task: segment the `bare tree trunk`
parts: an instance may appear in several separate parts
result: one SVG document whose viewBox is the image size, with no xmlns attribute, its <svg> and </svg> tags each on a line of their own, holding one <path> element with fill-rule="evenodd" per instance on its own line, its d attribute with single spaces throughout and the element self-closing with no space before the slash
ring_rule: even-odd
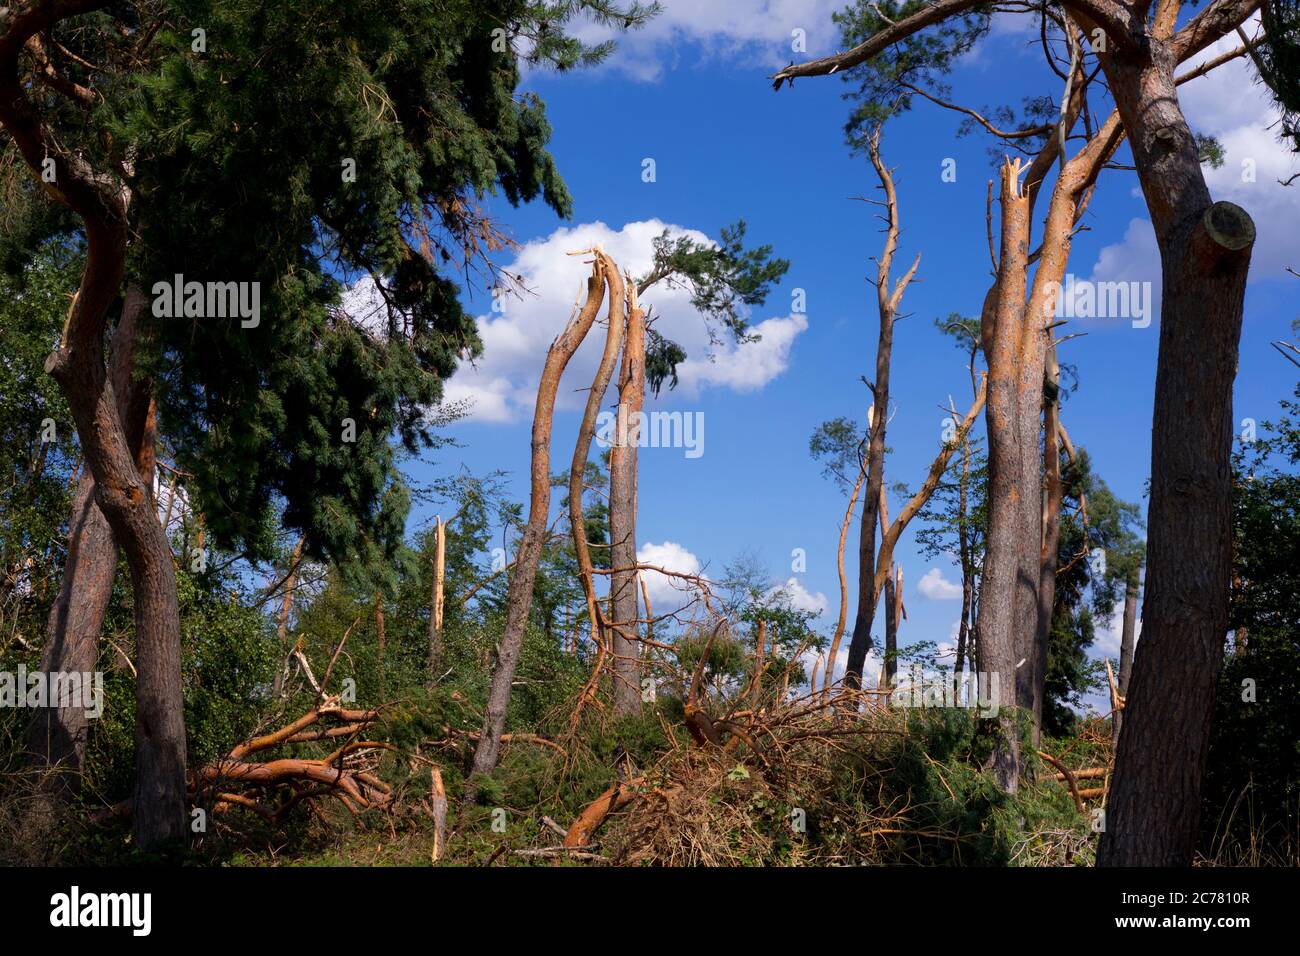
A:
<svg viewBox="0 0 1300 956">
<path fill-rule="evenodd" d="M 625 284 L 617 265 L 602 251 L 596 250 L 602 260 L 609 292 L 609 306 L 606 344 L 589 392 L 571 462 L 569 481 L 569 521 L 580 581 L 584 591 L 592 624 L 592 637 L 596 644 L 596 655 L 589 678 L 582 691 L 570 720 L 571 727 L 575 727 L 586 704 L 595 698 L 605 664 L 612 648 L 608 617 L 603 610 L 594 588 L 594 570 L 587 541 L 583 508 L 583 493 L 585 486 L 585 471 L 595 430 L 598 411 L 612 378 L 626 329 L 625 300 Z"/>
<path fill-rule="evenodd" d="M 1142 644 L 1135 654 L 1131 684 L 1133 704 L 1127 709 L 1098 857 L 1099 865 L 1190 865 L 1194 854 L 1215 690 L 1228 624 L 1228 596 L 1231 574 L 1231 507 L 1232 385 L 1236 373 L 1245 285 L 1256 230 L 1247 212 L 1227 202 L 1212 203 L 1201 168 L 1196 143 L 1179 107 L 1173 69 L 1193 40 L 1181 45 L 1161 40 L 1158 31 L 1133 51 L 1118 51 L 1102 61 L 1126 128 L 1161 253 L 1163 293 L 1152 439 L 1152 458 Z"/>
<path fill-rule="evenodd" d="M 919 266 L 919 253 L 905 274 L 891 287 L 891 270 L 898 243 L 900 224 L 896 191 L 891 171 L 883 162 L 879 149 L 880 130 L 878 126 L 869 140 L 870 157 L 885 195 L 886 239 L 878 264 L 876 286 L 879 329 L 876 359 L 875 381 L 871 385 L 873 402 L 869 423 L 866 488 L 859 540 L 858 602 L 849 648 L 844 680 L 846 688 L 861 688 L 863 667 L 871 646 L 871 629 L 874 621 L 878 596 L 875 527 L 878 517 L 877 508 L 884 481 L 884 462 L 890 388 L 890 374 L 894 323 L 903 294 Z"/>
<path fill-rule="evenodd" d="M 837 568 L 840 590 L 840 607 L 836 625 L 826 661 L 823 683 L 824 691 L 828 694 L 833 681 L 834 669 L 846 624 L 848 595 L 846 578 L 844 568 L 844 553 L 848 532 L 856 503 L 866 474 L 867 460 L 863 458 L 849 499 L 841 529 L 837 550 Z M 871 543 L 874 549 L 874 535 Z"/>
<path fill-rule="evenodd" d="M 885 610 L 885 683 L 892 688 L 897 671 L 897 638 L 901 606 L 901 569 L 895 569 L 891 564 L 891 573 L 887 576 L 884 590 Z"/>
<path fill-rule="evenodd" d="M 442 652 L 442 636 L 444 605 L 445 561 L 445 526 L 439 514 L 436 521 L 435 532 L 436 537 L 434 566 L 428 635 L 428 679 L 431 685 L 436 680 Z"/>
<path fill-rule="evenodd" d="M 509 579 L 506 625 L 499 645 L 497 661 L 484 711 L 484 723 L 474 755 L 471 778 L 466 785 L 467 800 L 472 800 L 476 791 L 475 777 L 492 771 L 496 766 L 511 690 L 530 610 L 536 574 L 547 531 L 550 501 L 550 447 L 555 398 L 563 371 L 593 324 L 605 287 L 604 265 L 598 256 L 588 281 L 586 302 L 576 313 L 550 347 L 540 380 L 533 421 L 531 444 L 531 493 L 528 519 L 516 555 L 514 572 Z"/>
<path fill-rule="evenodd" d="M 958 488 L 958 541 L 962 580 L 961 612 L 954 670 L 954 689 L 959 688 L 967 658 L 974 660 L 972 636 L 970 632 L 970 625 L 974 588 L 974 567 L 967 523 L 971 452 L 969 434 L 962 441 L 962 467 Z M 972 356 L 972 376 L 974 373 L 974 362 Z M 955 409 L 953 415 L 955 421 Z"/>
<path fill-rule="evenodd" d="M 142 481 L 118 409 L 113 384 L 107 377 L 102 356 L 105 317 L 122 278 L 127 233 L 119 220 L 106 222 L 86 217 L 87 262 L 66 343 L 47 359 L 46 368 L 66 395 L 95 484 L 96 499 L 126 557 L 130 568 L 135 607 L 137 666 L 136 780 L 134 798 L 133 832 L 139 848 L 185 836 L 185 736 L 181 681 L 179 610 L 172 554 L 156 512 L 150 484 Z"/>
<path fill-rule="evenodd" d="M 1137 581 L 1136 570 L 1126 585 L 1117 686 L 1118 693 L 1122 700 L 1126 700 L 1131 678 L 1136 635 Z M 1124 711 L 1118 708 L 1112 716 L 1113 745 L 1117 746 L 1122 729 Z"/>
<path fill-rule="evenodd" d="M 644 312 L 636 301 L 637 291 L 634 283 L 627 282 L 629 302 L 621 371 L 619 376 L 618 439 L 611 452 L 610 468 L 609 525 L 611 541 L 611 598 L 614 711 L 621 714 L 639 713 L 641 708 L 639 652 L 637 546 L 636 525 L 639 422 L 644 403 L 646 330 Z"/>
<path fill-rule="evenodd" d="M 284 588 L 277 623 L 277 641 L 282 662 L 288 652 L 288 623 L 292 608 L 298 570 L 305 545 L 305 537 L 299 537 L 290 559 L 290 567 L 283 584 Z M 279 697 L 282 691 L 285 671 L 282 665 L 277 671 L 273 686 L 274 696 Z"/>
</svg>

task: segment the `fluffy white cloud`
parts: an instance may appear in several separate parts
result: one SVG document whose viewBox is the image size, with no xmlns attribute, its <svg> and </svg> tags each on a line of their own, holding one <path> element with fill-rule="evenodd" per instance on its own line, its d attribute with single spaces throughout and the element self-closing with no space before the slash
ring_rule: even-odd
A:
<svg viewBox="0 0 1300 956">
<path fill-rule="evenodd" d="M 560 229 L 546 237 L 523 245 L 505 271 L 520 278 L 524 292 L 500 297 L 494 311 L 477 319 L 485 353 L 476 363 L 462 365 L 445 387 L 448 401 L 469 401 L 471 419 L 492 422 L 526 421 L 532 413 L 540 373 L 549 346 L 569 318 L 590 274 L 590 257 L 567 254 L 599 245 L 627 272 L 636 275 L 647 273 L 653 257 L 653 240 L 667 229 L 705 243 L 712 241 L 705 234 L 652 220 L 629 223 L 617 230 L 600 221 Z M 679 385 L 674 392 L 663 391 L 660 401 L 695 398 L 703 388 L 716 387 L 745 392 L 760 388 L 786 370 L 795 338 L 808 327 L 803 314 L 767 318 L 752 327 L 760 340 L 741 345 L 712 345 L 704 321 L 691 306 L 688 291 L 663 285 L 653 288 L 641 303 L 649 308 L 655 330 L 684 347 L 689 358 L 679 366 Z M 586 399 L 580 389 L 592 380 L 604 343 L 604 326 L 597 324 L 568 366 L 558 399 L 560 408 L 577 408 Z"/>
<path fill-rule="evenodd" d="M 643 81 L 657 81 L 667 69 L 689 64 L 683 47 L 690 44 L 697 48 L 690 54 L 693 59 L 726 59 L 773 68 L 838 49 L 839 31 L 831 16 L 845 5 L 843 0 L 704 0 L 660 0 L 662 12 L 641 30 L 617 34 L 593 24 L 575 24 L 573 34 L 590 43 L 615 38 L 619 50 L 607 60 L 604 68 L 617 70 Z M 796 30 L 802 31 L 805 52 L 796 51 Z"/>
<path fill-rule="evenodd" d="M 767 594 L 768 600 L 783 603 L 797 610 L 819 615 L 826 611 L 829 603 L 823 592 L 810 593 L 795 577 L 791 577 L 782 585 L 772 588 Z"/>
<path fill-rule="evenodd" d="M 641 573 L 651 603 L 653 612 L 656 616 L 676 610 L 687 604 L 696 597 L 696 590 L 688 581 L 666 574 L 648 570 Z M 697 556 L 680 544 L 665 540 L 662 544 L 646 543 L 637 549 L 637 563 L 655 566 L 678 574 L 701 575 L 702 564 Z"/>
<path fill-rule="evenodd" d="M 960 584 L 949 581 L 944 578 L 940 568 L 931 568 L 918 582 L 917 589 L 920 595 L 924 598 L 935 601 L 960 599 L 962 595 L 962 589 Z"/>
</svg>

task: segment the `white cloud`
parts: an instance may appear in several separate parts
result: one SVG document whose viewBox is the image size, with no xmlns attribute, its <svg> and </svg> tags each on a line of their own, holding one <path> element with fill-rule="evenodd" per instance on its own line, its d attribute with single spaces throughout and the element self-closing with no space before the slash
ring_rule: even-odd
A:
<svg viewBox="0 0 1300 956">
<path fill-rule="evenodd" d="M 775 69 L 793 60 L 804 60 L 839 48 L 839 30 L 831 15 L 845 6 L 843 0 L 685 0 L 660 0 L 663 11 L 640 30 L 617 34 L 593 24 L 575 24 L 573 34 L 590 43 L 615 38 L 619 50 L 607 60 L 605 68 L 618 70 L 641 81 L 659 80 L 665 71 L 683 64 L 684 47 L 690 43 L 698 48 L 693 55 L 701 59 L 723 59 Z M 803 30 L 807 52 L 794 51 L 794 30 Z"/>
<path fill-rule="evenodd" d="M 696 595 L 696 590 L 687 580 L 649 570 L 640 572 L 655 616 L 674 611 L 689 603 Z M 637 563 L 650 565 L 681 574 L 700 576 L 703 567 L 698 557 L 680 544 L 665 540 L 662 544 L 646 543 L 637 549 Z"/>
<path fill-rule="evenodd" d="M 784 603 L 796 610 L 807 612 L 817 615 L 824 613 L 830 603 L 823 592 L 810 593 L 795 577 L 791 577 L 782 585 L 774 587 L 768 591 L 766 598 Z"/>
<path fill-rule="evenodd" d="M 485 351 L 478 361 L 462 365 L 445 387 L 448 401 L 470 401 L 470 419 L 489 422 L 527 421 L 533 409 L 540 372 L 550 344 L 568 320 L 590 274 L 589 256 L 571 256 L 566 253 L 601 246 L 626 272 L 636 275 L 647 273 L 653 259 L 653 240 L 666 229 L 709 243 L 707 235 L 654 220 L 631 222 L 617 230 L 600 221 L 559 229 L 546 237 L 524 244 L 504 271 L 519 276 L 526 291 L 518 297 L 507 295 L 500 298 L 500 308 L 476 320 Z M 803 314 L 767 318 L 751 327 L 760 339 L 740 346 L 730 342 L 713 347 L 703 319 L 691 306 L 688 291 L 663 285 L 654 287 L 644 298 L 656 330 L 682 346 L 689 358 L 678 367 L 679 385 L 673 392 L 663 391 L 659 401 L 695 398 L 704 388 L 715 387 L 745 392 L 761 388 L 788 368 L 793 340 L 808 327 Z M 590 383 L 605 343 L 603 317 L 570 362 L 556 403 L 562 408 L 577 408 L 586 399 L 582 387 Z"/>
<path fill-rule="evenodd" d="M 944 578 L 940 568 L 932 568 L 918 581 L 917 588 L 920 595 L 924 598 L 935 601 L 960 599 L 962 595 L 962 589 L 960 584 L 949 581 Z"/>
</svg>

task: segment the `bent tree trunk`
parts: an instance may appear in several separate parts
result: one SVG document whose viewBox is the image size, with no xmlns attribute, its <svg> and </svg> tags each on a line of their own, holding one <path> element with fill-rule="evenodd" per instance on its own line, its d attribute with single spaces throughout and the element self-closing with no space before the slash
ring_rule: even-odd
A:
<svg viewBox="0 0 1300 956">
<path fill-rule="evenodd" d="M 550 448 L 555 399 L 563 371 L 592 326 L 602 298 L 605 282 L 603 263 L 598 256 L 587 283 L 587 299 L 549 348 L 538 388 L 531 437 L 531 488 L 529 514 L 509 580 L 506 623 L 484 713 L 484 723 L 474 755 L 471 778 L 466 787 L 467 799 L 472 800 L 476 792 L 475 777 L 491 772 L 496 766 L 513 681 L 529 616 L 536 574 L 547 532 L 550 502 Z"/>
<path fill-rule="evenodd" d="M 185 736 L 181 682 L 179 611 L 172 552 L 156 513 L 151 488 L 142 481 L 121 419 L 113 383 L 107 377 L 102 356 L 105 319 L 122 277 L 127 233 L 116 216 L 108 221 L 86 220 L 87 259 L 66 342 L 47 359 L 46 370 L 59 383 L 69 403 L 86 461 L 94 478 L 96 499 L 129 564 L 135 610 L 136 650 L 136 771 L 133 828 L 136 845 L 142 848 L 183 837 L 185 830 Z"/>
<path fill-rule="evenodd" d="M 67 561 L 59 593 L 49 615 L 40 667 L 44 673 L 85 673 L 95 671 L 99 652 L 99 640 L 117 569 L 118 547 L 111 529 L 95 499 L 95 483 L 89 469 L 82 474 L 76 486 L 69 521 Z M 133 379 L 135 347 L 139 336 L 139 323 L 147 303 L 139 288 L 129 286 L 111 345 L 109 374 L 141 481 L 153 487 L 153 436 L 150 391 L 145 383 Z M 45 778 L 61 789 L 74 790 L 78 787 L 85 754 L 88 725 L 85 709 L 78 703 L 63 708 L 55 702 L 37 711 L 27 731 L 27 748 L 32 764 L 59 772 Z"/>
<path fill-rule="evenodd" d="M 1232 386 L 1236 372 L 1246 278 L 1256 230 L 1247 212 L 1228 202 L 1212 203 L 1201 169 L 1196 144 L 1179 106 L 1172 70 L 1182 52 L 1177 44 L 1152 38 L 1147 46 L 1102 60 L 1130 139 L 1161 255 L 1163 292 L 1152 435 L 1152 460 L 1142 644 L 1135 653 L 1131 687 L 1133 705 L 1127 708 L 1098 856 L 1099 865 L 1190 865 L 1195 849 L 1215 687 L 1227 630 L 1231 558 L 1231 504 Z"/>
</svg>

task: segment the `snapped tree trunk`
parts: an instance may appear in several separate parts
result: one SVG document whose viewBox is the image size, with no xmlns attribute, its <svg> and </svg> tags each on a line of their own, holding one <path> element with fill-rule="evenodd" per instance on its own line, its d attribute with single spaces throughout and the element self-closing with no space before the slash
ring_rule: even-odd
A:
<svg viewBox="0 0 1300 956">
<path fill-rule="evenodd" d="M 292 608 L 294 591 L 296 587 L 298 571 L 306 541 L 305 537 L 299 537 L 290 559 L 290 567 L 283 584 L 284 588 L 277 623 L 277 641 L 282 661 L 290 650 L 288 638 L 288 624 Z M 273 686 L 274 697 L 279 697 L 283 689 L 285 671 L 282 665 L 277 671 Z"/>
<path fill-rule="evenodd" d="M 431 686 L 437 678 L 437 671 L 441 660 L 444 605 L 445 561 L 445 526 L 439 514 L 436 521 L 435 530 L 436 537 L 432 591 L 430 605 L 430 617 L 428 633 L 428 680 Z"/>
<path fill-rule="evenodd" d="M 1016 423 L 1016 363 L 1019 326 L 1024 310 L 1028 245 L 1029 203 L 1019 184 L 1020 161 L 1010 159 L 1001 169 L 1001 238 L 997 280 L 985 299 L 981 332 L 988 370 L 986 417 L 989 450 L 988 523 L 981 587 L 979 627 L 988 679 L 999 700 L 999 734 L 991 762 L 995 778 L 1002 790 L 1013 793 L 1018 789 L 1020 767 L 1019 740 L 1012 711 L 1016 692 L 1015 586 L 1020 567 L 1018 520 L 1023 498 L 1028 494 L 1037 503 L 1037 489 L 1022 489 Z"/>
<path fill-rule="evenodd" d="M 586 471 L 599 408 L 613 376 L 626 330 L 625 284 L 616 264 L 600 249 L 597 254 L 604 264 L 604 271 L 609 291 L 609 306 L 606 344 L 588 395 L 571 462 L 569 481 L 569 521 L 580 581 L 583 588 L 592 625 L 592 637 L 596 644 L 596 654 L 591 673 L 582 691 L 570 720 L 570 725 L 575 728 L 584 707 L 596 697 L 604 667 L 612 648 L 608 617 L 602 609 L 594 588 L 594 570 L 587 541 L 583 505 Z"/>
<path fill-rule="evenodd" d="M 639 424 L 645 397 L 645 359 L 646 337 L 645 314 L 637 302 L 636 285 L 628 280 L 626 286 L 629 299 L 621 370 L 618 383 L 619 395 L 617 441 L 611 452 L 610 464 L 609 525 L 611 544 L 611 640 L 614 711 L 621 714 L 641 712 L 641 698 L 639 655 L 637 544 L 636 527 Z"/>
<path fill-rule="evenodd" d="M 475 751 L 470 779 L 466 786 L 467 800 L 472 800 L 476 792 L 475 777 L 491 772 L 496 766 L 513 681 L 529 616 L 536 574 L 547 532 L 550 502 L 550 449 L 555 399 L 563 371 L 592 326 L 604 292 L 605 282 L 603 262 L 597 256 L 587 286 L 587 299 L 550 346 L 539 384 L 532 427 L 530 476 L 531 487 L 528 519 L 516 553 L 514 572 L 509 578 L 506 625 L 499 644 L 496 664 L 484 713 L 483 727 Z"/>
</svg>

